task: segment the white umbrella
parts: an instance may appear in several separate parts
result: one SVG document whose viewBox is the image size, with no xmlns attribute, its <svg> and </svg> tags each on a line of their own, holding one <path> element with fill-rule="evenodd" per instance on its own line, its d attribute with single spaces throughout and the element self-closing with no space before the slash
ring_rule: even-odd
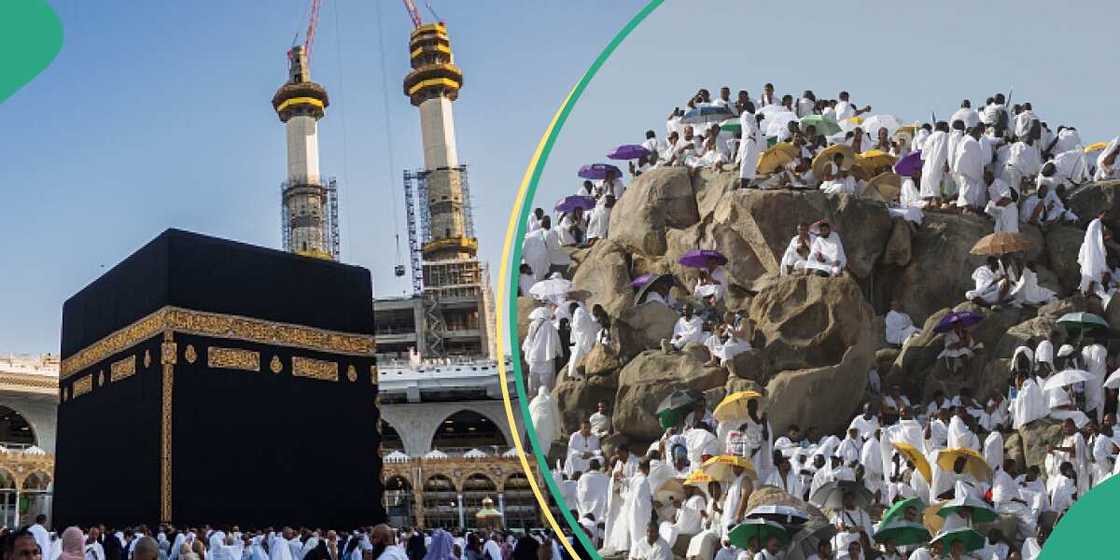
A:
<svg viewBox="0 0 1120 560">
<path fill-rule="evenodd" d="M 1111 374 L 1104 383 L 1103 386 L 1110 389 L 1120 389 L 1120 368 L 1119 368 Z"/>
<path fill-rule="evenodd" d="M 1078 383 L 1092 380 L 1094 377 L 1089 371 L 1074 369 L 1068 369 L 1057 373 L 1046 379 L 1043 385 L 1043 390 L 1052 390 Z"/>
<path fill-rule="evenodd" d="M 572 282 L 563 278 L 551 278 L 545 280 L 539 281 L 530 288 L 530 295 L 540 300 L 550 301 L 556 298 L 560 298 L 572 290 Z"/>
<path fill-rule="evenodd" d="M 767 136 L 776 136 L 788 127 L 788 123 L 792 121 L 798 120 L 795 113 L 787 111 L 776 111 L 767 114 L 761 123 L 761 128 Z"/>
<path fill-rule="evenodd" d="M 865 118 L 862 125 L 863 130 L 869 134 L 874 138 L 877 137 L 879 128 L 887 128 L 889 135 L 893 135 L 901 125 L 899 119 L 893 115 L 885 114 L 881 114 Z"/>
</svg>

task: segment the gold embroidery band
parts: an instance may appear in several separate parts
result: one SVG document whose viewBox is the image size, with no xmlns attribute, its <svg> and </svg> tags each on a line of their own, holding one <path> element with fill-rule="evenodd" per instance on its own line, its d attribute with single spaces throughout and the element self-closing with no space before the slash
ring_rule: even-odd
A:
<svg viewBox="0 0 1120 560">
<path fill-rule="evenodd" d="M 94 343 L 62 361 L 60 368 L 60 379 L 66 379 L 111 356 L 165 331 L 171 331 L 197 335 L 298 348 L 327 353 L 372 357 L 375 350 L 374 336 L 348 333 L 232 315 L 195 311 L 170 306 L 166 306 Z"/>
<path fill-rule="evenodd" d="M 92 390 L 92 376 L 86 376 L 79 379 L 73 383 L 72 396 L 71 398 L 76 398 L 88 393 Z"/>
<path fill-rule="evenodd" d="M 172 431 L 173 409 L 173 388 L 176 345 L 172 340 L 173 333 L 165 330 L 162 351 L 163 356 L 161 398 L 161 464 L 160 468 L 161 484 L 161 522 L 171 523 L 172 509 Z"/>
<path fill-rule="evenodd" d="M 339 377 L 339 370 L 337 362 L 326 361 L 297 356 L 292 356 L 292 374 L 295 376 L 330 381 L 338 381 Z"/>
<path fill-rule="evenodd" d="M 260 371 L 260 356 L 259 352 L 240 349 L 217 347 L 209 347 L 207 351 L 208 357 L 207 361 L 208 367 L 213 368 L 233 369 L 240 370 L 258 372 Z"/>
<path fill-rule="evenodd" d="M 110 367 L 110 378 L 111 382 L 115 382 L 136 374 L 137 357 L 134 355 L 113 363 Z"/>
</svg>

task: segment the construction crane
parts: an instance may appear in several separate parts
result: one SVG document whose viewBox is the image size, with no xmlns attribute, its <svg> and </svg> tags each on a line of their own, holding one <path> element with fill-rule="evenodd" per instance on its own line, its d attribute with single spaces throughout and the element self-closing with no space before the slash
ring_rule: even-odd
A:
<svg viewBox="0 0 1120 560">
<path fill-rule="evenodd" d="M 308 25 L 304 35 L 303 49 L 309 64 L 311 58 L 312 50 L 317 28 L 322 0 L 311 0 L 309 11 Z M 293 40 L 293 48 L 298 41 L 298 32 Z M 288 50 L 288 55 L 290 59 L 292 56 L 292 50 Z"/>
<path fill-rule="evenodd" d="M 403 0 L 405 7 L 408 12 L 414 27 L 420 27 L 423 23 L 419 12 L 413 0 Z"/>
</svg>

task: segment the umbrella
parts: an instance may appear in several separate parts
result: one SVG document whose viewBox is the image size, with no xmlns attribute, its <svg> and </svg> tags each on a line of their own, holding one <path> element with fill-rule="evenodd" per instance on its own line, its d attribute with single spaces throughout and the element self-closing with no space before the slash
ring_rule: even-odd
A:
<svg viewBox="0 0 1120 560">
<path fill-rule="evenodd" d="M 676 410 L 693 405 L 703 399 L 702 395 L 698 395 L 694 390 L 675 390 L 662 400 L 657 408 L 657 413 L 660 414 L 665 411 Z"/>
<path fill-rule="evenodd" d="M 856 507 L 867 508 L 874 501 L 874 497 L 862 482 L 842 480 L 825 483 L 811 496 L 810 501 L 815 504 L 819 504 L 822 509 L 838 510 L 843 509 L 843 495 L 850 493 L 854 495 Z"/>
<path fill-rule="evenodd" d="M 910 462 L 914 465 L 915 469 L 924 477 L 927 483 L 932 483 L 932 469 L 925 457 L 920 451 L 910 444 L 903 442 L 893 442 L 892 444 L 897 451 Z"/>
<path fill-rule="evenodd" d="M 838 124 L 843 131 L 847 132 L 851 131 L 860 126 L 863 122 L 863 117 L 855 116 L 839 121 Z"/>
<path fill-rule="evenodd" d="M 964 546 L 965 553 L 966 552 L 980 549 L 984 547 L 985 539 L 983 535 L 976 531 L 970 528 L 961 528 L 956 530 L 941 532 L 936 535 L 931 542 L 941 542 L 945 551 L 951 550 L 952 544 L 956 542 L 961 542 Z"/>
<path fill-rule="evenodd" d="M 1108 146 L 1108 142 L 1097 142 L 1088 145 L 1083 148 L 1083 152 L 1087 154 L 1103 150 Z"/>
<path fill-rule="evenodd" d="M 943 333 L 950 331 L 956 326 L 969 327 L 977 324 L 983 320 L 983 316 L 970 311 L 961 311 L 959 312 L 951 312 L 943 318 L 934 329 L 934 332 Z"/>
<path fill-rule="evenodd" d="M 722 265 L 728 263 L 728 258 L 718 251 L 712 250 L 689 250 L 678 261 L 681 265 L 694 268 L 708 268 L 711 264 Z"/>
<path fill-rule="evenodd" d="M 1120 389 L 1120 368 L 1119 368 L 1111 374 L 1104 383 L 1103 386 L 1110 389 Z"/>
<path fill-rule="evenodd" d="M 954 464 L 958 458 L 965 458 L 964 472 L 970 474 L 978 481 L 982 480 L 987 481 L 991 481 L 992 470 L 981 455 L 975 451 L 969 448 L 951 448 L 947 449 L 942 449 L 937 455 L 937 465 L 947 472 L 953 472 Z"/>
<path fill-rule="evenodd" d="M 720 130 L 733 134 L 737 133 L 741 133 L 742 130 L 741 123 L 738 119 L 729 119 L 720 123 Z"/>
<path fill-rule="evenodd" d="M 831 136 L 842 131 L 841 127 L 834 121 L 830 118 L 815 114 L 809 115 L 800 119 L 801 129 L 804 130 L 809 126 L 814 126 L 817 135 Z"/>
<path fill-rule="evenodd" d="M 997 232 L 987 235 L 977 241 L 970 251 L 972 255 L 991 256 L 1000 256 L 1012 253 L 1024 252 L 1033 248 L 1034 243 L 1026 236 L 1017 232 Z"/>
<path fill-rule="evenodd" d="M 607 154 L 607 159 L 620 160 L 632 160 L 641 158 L 647 156 L 651 153 L 648 149 L 640 145 L 632 144 L 620 145 L 613 151 Z"/>
<path fill-rule="evenodd" d="M 789 542 L 790 536 L 786 530 L 780 524 L 764 519 L 748 519 L 733 528 L 728 534 L 728 538 L 733 545 L 745 550 L 749 548 L 750 541 L 756 539 L 759 545 L 764 546 L 771 536 L 779 538 L 783 545 Z"/>
<path fill-rule="evenodd" d="M 874 177 L 867 182 L 860 196 L 871 198 L 877 198 L 885 202 L 898 200 L 901 190 L 901 177 L 895 173 L 889 172 L 884 172 Z"/>
<path fill-rule="evenodd" d="M 945 523 L 945 519 L 937 514 L 945 502 L 929 505 L 922 513 L 922 523 L 932 534 L 940 533 Z"/>
<path fill-rule="evenodd" d="M 651 273 L 645 273 L 635 278 L 630 282 L 630 286 L 634 288 L 639 288 L 645 285 L 650 281 L 655 278 L 655 275 Z"/>
<path fill-rule="evenodd" d="M 784 526 L 799 526 L 804 524 L 809 518 L 808 514 L 794 507 L 782 505 L 762 505 L 753 509 L 746 514 L 746 518 L 751 518 L 766 519 L 780 524 Z"/>
<path fill-rule="evenodd" d="M 922 168 L 923 162 L 921 158 L 921 150 L 912 152 L 903 157 L 895 164 L 894 171 L 901 176 L 912 176 Z"/>
<path fill-rule="evenodd" d="M 713 412 L 715 419 L 721 422 L 731 421 L 735 419 L 740 419 L 747 416 L 747 406 L 750 401 L 756 399 L 762 399 L 763 395 L 755 391 L 748 390 L 733 393 L 724 398 L 716 407 Z"/>
<path fill-rule="evenodd" d="M 820 151 L 812 160 L 812 170 L 815 176 L 820 180 L 824 175 L 824 170 L 827 165 L 832 162 L 836 154 L 843 154 L 843 159 L 840 166 L 844 169 L 850 169 L 855 160 L 855 154 L 853 150 L 850 146 L 843 144 L 835 144 Z"/>
<path fill-rule="evenodd" d="M 672 497 L 678 504 L 684 500 L 685 490 L 681 481 L 675 478 L 670 478 L 661 485 L 654 494 L 654 501 L 664 504 L 669 502 Z"/>
<path fill-rule="evenodd" d="M 779 105 L 768 105 L 755 111 L 756 116 L 761 116 L 762 118 L 759 125 L 761 131 L 765 132 L 765 131 L 777 114 L 791 114 L 793 113 L 783 106 Z M 796 120 L 796 115 L 794 117 Z"/>
<path fill-rule="evenodd" d="M 681 124 L 704 124 L 723 121 L 734 116 L 732 112 L 725 107 L 717 106 L 703 106 L 687 111 L 681 119 Z"/>
<path fill-rule="evenodd" d="M 746 470 L 750 478 L 757 479 L 757 475 L 750 461 L 743 457 L 731 455 L 719 455 L 710 458 L 703 463 L 701 467 L 702 471 L 713 479 L 722 482 L 729 482 L 734 480 L 737 476 L 734 472 L 734 467 L 739 467 Z"/>
<path fill-rule="evenodd" d="M 1070 385 L 1081 382 L 1089 381 L 1095 378 L 1090 372 L 1078 369 L 1066 369 L 1050 376 L 1045 381 L 1042 387 L 1044 391 L 1058 389 Z"/>
<path fill-rule="evenodd" d="M 638 289 L 635 295 L 635 300 L 640 303 L 648 292 L 653 287 L 659 283 L 664 282 L 669 282 L 672 286 L 673 276 L 666 274 L 661 274 L 651 279 L 641 286 Z"/>
<path fill-rule="evenodd" d="M 816 554 L 818 542 L 826 540 L 831 540 L 836 533 L 836 529 L 833 524 L 816 520 L 808 523 L 793 535 L 786 556 L 786 560 L 803 560 Z"/>
<path fill-rule="evenodd" d="M 921 519 L 921 512 L 926 508 L 925 503 L 919 498 L 913 497 L 898 501 L 891 505 L 883 514 L 880 522 L 880 526 L 886 526 L 896 521 L 900 523 L 906 523 L 905 516 L 905 511 L 910 508 L 915 508 L 917 512 L 917 518 Z"/>
<path fill-rule="evenodd" d="M 788 130 L 788 123 L 792 122 L 797 120 L 797 116 L 791 112 L 786 111 L 772 114 L 760 124 L 766 136 L 780 136 L 786 130 Z"/>
<path fill-rule="evenodd" d="M 874 138 L 877 137 L 879 128 L 886 128 L 888 131 L 888 135 L 893 135 L 902 126 L 897 117 L 887 114 L 880 114 L 868 117 L 863 120 L 862 129 Z"/>
<path fill-rule="evenodd" d="M 687 486 L 694 486 L 704 488 L 706 488 L 709 483 L 716 480 L 702 470 L 698 469 L 691 472 L 689 474 L 682 483 Z"/>
<path fill-rule="evenodd" d="M 613 170 L 621 176 L 621 170 L 614 165 L 602 163 L 594 163 L 596 164 L 583 165 L 578 172 L 578 176 L 585 179 L 596 180 L 601 180 L 606 178 L 608 170 Z"/>
<path fill-rule="evenodd" d="M 943 504 L 940 509 L 936 512 L 940 517 L 947 518 L 952 514 L 959 514 L 963 511 L 969 511 L 973 524 L 978 524 L 989 523 L 996 520 L 998 516 L 996 512 L 985 502 L 969 495 L 963 495 Z"/>
<path fill-rule="evenodd" d="M 537 282 L 530 289 L 530 295 L 542 300 L 550 300 L 553 298 L 566 295 L 572 288 L 572 281 L 561 278 L 552 278 Z"/>
<path fill-rule="evenodd" d="M 776 172 L 782 166 L 796 159 L 800 156 L 800 150 L 790 142 L 780 142 L 769 148 L 761 154 L 756 169 L 759 174 L 766 175 Z"/>
<path fill-rule="evenodd" d="M 563 198 L 555 205 L 555 211 L 565 213 L 574 211 L 577 207 L 588 211 L 596 206 L 596 201 L 593 197 L 574 195 Z"/>
<path fill-rule="evenodd" d="M 1068 329 L 1071 328 L 1082 330 L 1088 330 L 1096 328 L 1103 328 L 1107 329 L 1109 326 L 1106 320 L 1099 316 L 1094 314 L 1081 312 L 1069 313 L 1064 315 L 1058 319 L 1057 323 L 1062 325 Z"/>
<path fill-rule="evenodd" d="M 896 546 L 906 546 L 915 544 L 924 543 L 930 539 L 930 533 L 922 524 L 902 521 L 891 523 L 880 523 L 880 529 L 876 531 L 873 537 L 877 543 L 884 543 L 889 540 L 893 540 Z"/>
<path fill-rule="evenodd" d="M 897 158 L 889 153 L 877 149 L 873 149 L 857 154 L 855 157 L 854 165 L 865 170 L 877 170 L 881 168 L 893 166 Z"/>
</svg>

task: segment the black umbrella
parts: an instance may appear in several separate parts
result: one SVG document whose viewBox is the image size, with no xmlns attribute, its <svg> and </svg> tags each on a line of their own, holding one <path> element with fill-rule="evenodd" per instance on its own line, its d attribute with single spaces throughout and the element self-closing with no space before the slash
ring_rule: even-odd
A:
<svg viewBox="0 0 1120 560">
<path fill-rule="evenodd" d="M 785 557 L 786 560 L 804 560 L 817 554 L 817 550 L 819 542 L 832 539 L 836 532 L 835 525 L 817 519 L 809 522 L 793 535 Z"/>
<path fill-rule="evenodd" d="M 638 304 L 642 303 L 645 296 L 653 287 L 661 283 L 667 282 L 671 286 L 673 282 L 673 276 L 668 274 L 662 274 L 655 277 L 651 280 L 647 282 L 639 288 L 636 293 L 635 300 Z"/>
<path fill-rule="evenodd" d="M 843 509 L 842 499 L 845 494 L 853 494 L 856 507 L 867 508 L 875 498 L 862 482 L 843 480 L 823 484 L 811 497 L 809 501 L 824 509 L 838 510 Z"/>
</svg>

